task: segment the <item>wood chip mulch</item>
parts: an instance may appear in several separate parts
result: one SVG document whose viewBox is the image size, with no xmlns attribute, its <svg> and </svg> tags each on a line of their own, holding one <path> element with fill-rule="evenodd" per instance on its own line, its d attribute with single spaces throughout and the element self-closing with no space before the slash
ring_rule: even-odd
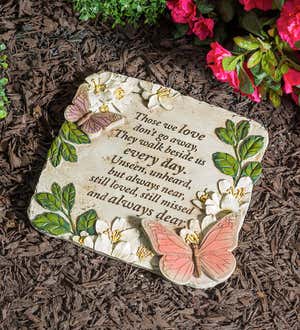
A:
<svg viewBox="0 0 300 330">
<path fill-rule="evenodd" d="M 299 329 L 299 270 L 300 170 L 300 110 L 286 98 L 278 110 L 267 103 L 255 104 L 215 80 L 205 64 L 205 51 L 190 45 L 187 40 L 173 41 L 165 21 L 158 27 L 137 30 L 123 29 L 114 30 L 100 21 L 85 23 L 79 21 L 67 1 L 21 0 L 0 0 L 0 39 L 6 42 L 10 64 L 8 92 L 11 100 L 10 115 L 0 126 L 0 329 L 225 329 Z M 185 94 L 228 109 L 261 122 L 269 130 L 270 144 L 263 162 L 264 174 L 254 190 L 252 203 L 240 236 L 240 246 L 236 251 L 237 269 L 228 282 L 206 291 L 177 286 L 148 272 L 97 255 L 64 242 L 41 235 L 31 227 L 27 218 L 26 210 L 45 161 L 47 151 L 63 120 L 63 110 L 71 100 L 78 86 L 87 75 L 100 69 L 105 69 L 171 86 Z"/>
</svg>

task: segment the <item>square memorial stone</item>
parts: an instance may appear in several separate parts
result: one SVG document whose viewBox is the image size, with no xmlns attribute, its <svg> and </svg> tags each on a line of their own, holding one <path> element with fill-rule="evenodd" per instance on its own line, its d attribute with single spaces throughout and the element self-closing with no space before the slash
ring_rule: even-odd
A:
<svg viewBox="0 0 300 330">
<path fill-rule="evenodd" d="M 28 211 L 30 221 L 35 228 L 45 234 L 72 242 L 101 254 L 150 270 L 178 284 L 188 285 L 197 288 L 209 288 L 227 279 L 235 269 L 234 249 L 250 202 L 253 185 L 262 173 L 261 160 L 268 142 L 267 132 L 261 125 L 236 114 L 183 95 L 170 88 L 109 72 L 101 72 L 89 76 L 79 88 L 71 104 L 65 111 L 65 121 L 50 148 L 47 163 L 41 175 Z"/>
</svg>

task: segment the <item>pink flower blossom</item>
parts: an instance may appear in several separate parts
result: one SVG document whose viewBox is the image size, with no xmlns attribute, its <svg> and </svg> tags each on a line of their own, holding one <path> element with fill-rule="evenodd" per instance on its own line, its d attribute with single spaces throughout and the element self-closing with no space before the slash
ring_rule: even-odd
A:
<svg viewBox="0 0 300 330">
<path fill-rule="evenodd" d="M 170 11 L 171 9 L 171 14 L 172 18 L 175 23 L 179 23 L 186 24 L 190 22 L 196 15 L 197 8 L 193 0 L 168 0 L 167 3 L 167 7 Z"/>
<path fill-rule="evenodd" d="M 237 73 L 235 70 L 231 71 L 226 71 L 223 69 L 222 62 L 223 58 L 227 57 L 232 56 L 231 52 L 222 47 L 218 42 L 214 42 L 210 44 L 211 48 L 212 49 L 208 52 L 207 57 L 207 62 L 213 73 L 218 80 L 223 82 L 227 82 L 233 87 L 236 89 L 240 88 L 239 87 L 239 82 L 238 78 Z"/>
<path fill-rule="evenodd" d="M 209 18 L 205 18 L 202 16 L 198 18 L 194 18 L 193 21 L 192 31 L 200 40 L 204 40 L 208 37 L 213 37 L 214 21 L 213 19 Z"/>
<path fill-rule="evenodd" d="M 277 27 L 280 37 L 285 41 L 293 48 L 295 49 L 300 47 L 296 47 L 295 44 L 298 41 L 300 41 L 300 0 L 287 0 L 284 4 L 279 18 L 277 21 Z"/>
<path fill-rule="evenodd" d="M 220 81 L 229 83 L 236 91 L 240 91 L 239 86 L 240 82 L 238 78 L 237 72 L 236 70 L 228 71 L 224 71 L 222 63 L 223 58 L 227 57 L 232 56 L 232 53 L 224 48 L 217 42 L 213 42 L 211 45 L 211 49 L 207 55 L 207 61 L 208 65 L 212 70 L 216 78 Z M 244 68 L 248 75 L 251 81 L 254 91 L 252 94 L 248 94 L 242 93 L 242 95 L 245 95 L 251 99 L 252 101 L 259 102 L 261 101 L 261 97 L 260 92 L 258 87 L 254 85 L 254 79 L 252 74 L 250 70 L 246 66 L 244 63 Z"/>
<path fill-rule="evenodd" d="M 296 86 L 300 86 L 300 72 L 294 69 L 291 69 L 291 68 L 283 75 L 284 83 L 284 92 L 287 94 L 293 93 L 293 87 Z"/>
<path fill-rule="evenodd" d="M 239 0 L 242 5 L 243 3 L 245 11 L 249 11 L 256 8 L 264 11 L 271 10 L 272 8 L 272 4 L 273 0 Z"/>
</svg>

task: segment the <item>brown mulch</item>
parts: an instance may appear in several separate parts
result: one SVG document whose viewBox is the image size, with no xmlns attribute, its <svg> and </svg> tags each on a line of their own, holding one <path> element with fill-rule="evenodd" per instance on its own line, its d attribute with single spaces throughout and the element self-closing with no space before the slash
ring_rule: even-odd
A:
<svg viewBox="0 0 300 330">
<path fill-rule="evenodd" d="M 156 28 L 144 28 L 137 31 L 122 29 L 113 30 L 101 21 L 83 23 L 73 14 L 71 5 L 65 1 L 27 0 L 0 0 L 0 38 L 7 43 L 10 65 L 8 90 L 11 101 L 10 114 L 0 125 L 0 329 L 250 329 L 299 329 L 299 269 L 300 171 L 300 111 L 286 98 L 278 110 L 266 103 L 254 104 L 214 79 L 205 64 L 205 52 L 190 45 L 187 40 L 173 41 L 165 23 Z M 177 286 L 153 274 L 100 256 L 67 243 L 41 235 L 30 226 L 25 212 L 46 158 L 46 152 L 63 119 L 63 112 L 84 77 L 102 68 L 171 86 L 183 93 L 247 116 L 260 122 L 269 130 L 270 144 L 264 160 L 264 175 L 255 188 L 251 205 L 240 238 L 240 245 L 236 252 L 238 266 L 232 277 L 225 283 L 206 291 Z"/>
</svg>

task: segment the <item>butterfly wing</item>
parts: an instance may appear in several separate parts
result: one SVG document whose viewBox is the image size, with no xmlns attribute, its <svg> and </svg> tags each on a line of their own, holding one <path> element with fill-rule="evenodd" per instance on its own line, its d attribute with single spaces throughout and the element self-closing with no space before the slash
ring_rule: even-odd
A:
<svg viewBox="0 0 300 330">
<path fill-rule="evenodd" d="M 173 231 L 172 231 L 156 221 L 150 221 L 144 220 L 142 223 L 145 230 L 152 244 L 153 248 L 157 254 L 162 256 L 160 259 L 159 265 L 161 272 L 165 277 L 174 282 L 180 284 L 186 284 L 192 278 L 194 267 L 191 248 L 183 242 L 181 238 Z"/>
<path fill-rule="evenodd" d="M 86 88 L 83 84 L 79 89 L 75 96 L 73 100 L 73 104 L 68 106 L 65 111 L 64 115 L 66 120 L 72 122 L 76 122 L 81 119 L 84 115 L 88 113 L 89 109 L 88 93 Z"/>
<path fill-rule="evenodd" d="M 237 240 L 238 236 L 237 227 L 237 219 L 235 215 L 231 214 L 226 216 L 216 223 L 209 231 L 203 239 L 200 249 L 200 261 L 203 271 L 210 277 L 215 280 L 219 280 L 227 278 L 231 274 L 235 267 L 236 261 L 231 251 L 237 246 Z"/>
<path fill-rule="evenodd" d="M 90 134 L 96 133 L 103 129 L 104 129 L 113 123 L 123 118 L 123 117 L 115 113 L 107 112 L 103 113 L 99 112 L 100 113 L 95 113 L 90 116 L 82 125 L 81 128 L 85 133 Z"/>
</svg>

